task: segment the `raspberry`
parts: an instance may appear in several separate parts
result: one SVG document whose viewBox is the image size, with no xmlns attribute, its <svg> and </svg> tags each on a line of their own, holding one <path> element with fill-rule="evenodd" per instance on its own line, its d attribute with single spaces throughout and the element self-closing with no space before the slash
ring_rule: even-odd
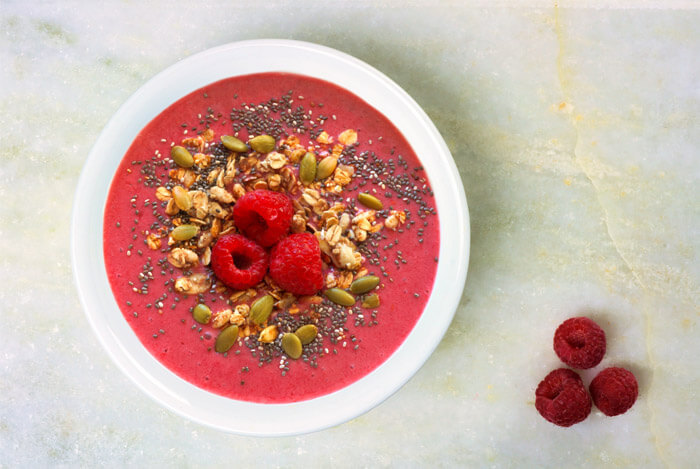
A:
<svg viewBox="0 0 700 469">
<path fill-rule="evenodd" d="M 234 234 L 222 236 L 218 239 L 211 252 L 211 266 L 215 274 L 223 283 L 232 288 L 238 290 L 249 288 L 259 283 L 265 276 L 268 266 L 269 257 L 265 249 L 254 242 L 240 235 Z"/>
<path fill-rule="evenodd" d="M 322 271 L 321 251 L 316 237 L 310 233 L 302 233 L 291 235 L 279 242 L 272 250 L 270 257 L 270 276 L 283 289 L 296 295 L 312 295 L 322 288 L 324 282 Z"/>
<path fill-rule="evenodd" d="M 555 352 L 563 362 L 573 368 L 582 369 L 592 368 L 600 363 L 606 351 L 606 341 L 604 331 L 593 321 L 586 317 L 575 317 L 564 321 L 555 332 L 553 344 Z"/>
<path fill-rule="evenodd" d="M 623 368 L 615 367 L 611 367 L 603 370 L 594 378 L 590 384 L 589 388 L 593 401 L 598 409 L 608 416 L 614 416 L 622 414 L 629 410 L 635 402 L 638 395 L 638 384 L 634 375 L 629 371 Z"/>
<path fill-rule="evenodd" d="M 238 229 L 249 238 L 264 247 L 272 246 L 286 235 L 289 229 L 294 212 L 291 200 L 284 194 L 267 190 L 256 190 L 245 194 L 237 201 L 233 209 L 233 219 Z"/>
<path fill-rule="evenodd" d="M 536 398 L 535 405 L 537 410 L 546 420 L 559 426 L 568 427 L 584 420 L 589 414 L 591 410 L 591 399 L 581 379 L 577 373 L 569 369 L 559 368 L 549 373 L 539 384 L 536 390 Z"/>
</svg>

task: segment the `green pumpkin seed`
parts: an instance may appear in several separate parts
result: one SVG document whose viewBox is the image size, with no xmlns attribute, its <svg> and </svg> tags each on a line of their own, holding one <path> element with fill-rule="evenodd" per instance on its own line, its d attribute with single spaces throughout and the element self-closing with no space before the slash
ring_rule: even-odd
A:
<svg viewBox="0 0 700 469">
<path fill-rule="evenodd" d="M 199 231 L 198 227 L 194 225 L 185 224 L 177 227 L 172 230 L 170 234 L 173 239 L 177 241 L 185 241 L 190 239 L 194 237 Z"/>
<path fill-rule="evenodd" d="M 249 140 L 249 144 L 253 150 L 259 153 L 267 153 L 273 151 L 275 148 L 275 140 L 272 136 L 266 135 L 259 135 Z"/>
<path fill-rule="evenodd" d="M 365 308 L 374 308 L 378 307 L 380 303 L 378 294 L 370 294 L 372 295 L 368 295 L 363 299 L 362 303 L 362 307 Z"/>
<path fill-rule="evenodd" d="M 257 325 L 261 325 L 265 323 L 269 317 L 272 311 L 274 303 L 274 298 L 270 295 L 265 295 L 254 302 L 251 306 L 249 314 L 250 319 Z"/>
<path fill-rule="evenodd" d="M 361 294 L 366 293 L 370 291 L 376 287 L 380 282 L 380 278 L 372 275 L 368 275 L 363 277 L 359 278 L 352 282 L 350 289 L 352 293 L 357 294 Z"/>
<path fill-rule="evenodd" d="M 292 333 L 287 333 L 282 337 L 281 344 L 284 351 L 289 357 L 293 359 L 297 359 L 301 356 L 302 352 L 302 342 L 296 334 Z"/>
<path fill-rule="evenodd" d="M 357 300 L 352 295 L 344 290 L 337 288 L 330 288 L 332 289 L 327 289 L 324 293 L 325 296 L 333 302 L 340 305 L 345 306 L 353 306 Z"/>
<path fill-rule="evenodd" d="M 192 199 L 189 194 L 187 190 L 180 186 L 175 186 L 172 190 L 172 196 L 177 206 L 180 210 L 187 211 L 192 207 Z"/>
<path fill-rule="evenodd" d="M 323 159 L 318 165 L 316 173 L 316 180 L 322 180 L 330 176 L 335 171 L 337 164 L 337 158 L 332 156 L 328 156 Z"/>
<path fill-rule="evenodd" d="M 194 159 L 190 152 L 185 148 L 181 146 L 173 146 L 171 149 L 171 157 L 176 164 L 184 168 L 191 168 L 194 164 Z"/>
<path fill-rule="evenodd" d="M 248 151 L 248 147 L 243 141 L 233 136 L 225 135 L 221 137 L 221 141 L 226 148 L 234 152 L 243 153 Z"/>
<path fill-rule="evenodd" d="M 197 304 L 193 309 L 192 313 L 194 320 L 201 324 L 208 324 L 211 318 L 212 313 L 209 307 L 203 304 Z"/>
<path fill-rule="evenodd" d="M 300 165 L 299 174 L 299 178 L 301 182 L 307 185 L 312 183 L 316 177 L 317 167 L 317 163 L 315 155 L 311 152 L 307 152 L 301 160 Z"/>
<path fill-rule="evenodd" d="M 295 332 L 295 334 L 300 340 L 302 345 L 307 345 L 313 341 L 316 337 L 318 332 L 318 328 L 313 324 L 308 324 L 298 328 Z"/>
<path fill-rule="evenodd" d="M 357 197 L 358 201 L 363 205 L 369 208 L 376 210 L 382 210 L 383 206 L 381 201 L 375 197 L 367 193 L 359 193 Z"/>
<path fill-rule="evenodd" d="M 216 339 L 215 344 L 215 351 L 219 353 L 224 353 L 231 349 L 231 348 L 236 342 L 239 336 L 239 329 L 237 325 L 231 325 L 220 332 Z"/>
</svg>

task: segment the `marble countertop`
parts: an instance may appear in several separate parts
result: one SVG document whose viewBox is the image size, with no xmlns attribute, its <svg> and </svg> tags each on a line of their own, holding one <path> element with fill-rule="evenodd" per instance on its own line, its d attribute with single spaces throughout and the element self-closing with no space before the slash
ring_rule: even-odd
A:
<svg viewBox="0 0 700 469">
<path fill-rule="evenodd" d="M 689 4 L 648 2 L 640 9 L 607 9 L 604 2 L 531 2 L 517 8 L 456 1 L 263 2 L 78 2 L 5 2 L 0 5 L 0 240 L 4 253 L 0 261 L 0 392 L 0 467 L 94 466 L 186 467 L 227 465 L 374 467 L 693 467 L 700 458 L 700 333 L 700 131 L 700 12 Z M 117 108 L 148 79 L 178 60 L 219 44 L 254 38 L 298 39 L 326 45 L 356 56 L 387 74 L 418 101 L 443 135 L 456 161 L 467 193 L 472 227 L 470 270 L 460 306 L 442 343 L 416 376 L 383 404 L 354 420 L 331 429 L 298 437 L 257 439 L 222 433 L 183 419 L 150 400 L 116 369 L 90 329 L 73 284 L 69 252 L 71 200 L 84 160 L 100 132 Z M 638 401 L 628 413 L 610 419 L 595 409 L 587 420 L 565 430 L 541 419 L 534 407 L 534 389 L 547 372 L 560 365 L 551 347 L 553 330 L 566 318 L 586 314 L 600 323 L 608 337 L 608 351 L 601 366 L 581 374 L 587 384 L 602 366 L 622 365 L 635 372 L 641 389 Z"/>
</svg>

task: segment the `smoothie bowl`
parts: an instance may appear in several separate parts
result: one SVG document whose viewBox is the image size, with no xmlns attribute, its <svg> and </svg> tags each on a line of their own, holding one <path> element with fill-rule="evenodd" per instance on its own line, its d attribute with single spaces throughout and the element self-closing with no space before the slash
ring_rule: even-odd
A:
<svg viewBox="0 0 700 469">
<path fill-rule="evenodd" d="M 468 216 L 463 189 L 447 147 L 426 115 L 398 86 L 364 63 L 329 48 L 291 41 L 251 41 L 220 47 L 186 59 L 152 79 L 123 106 L 106 127 L 88 158 L 77 190 L 73 219 L 72 254 L 78 289 L 92 327 L 117 365 L 151 397 L 188 418 L 228 431 L 258 435 L 281 435 L 315 431 L 360 415 L 390 395 L 412 376 L 435 348 L 452 319 L 465 281 L 469 242 Z"/>
</svg>

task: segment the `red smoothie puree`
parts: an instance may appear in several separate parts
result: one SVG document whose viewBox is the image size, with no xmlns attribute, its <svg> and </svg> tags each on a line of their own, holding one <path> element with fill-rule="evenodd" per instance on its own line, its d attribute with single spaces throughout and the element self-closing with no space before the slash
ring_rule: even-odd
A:
<svg viewBox="0 0 700 469">
<path fill-rule="evenodd" d="M 306 400 L 334 392 L 362 378 L 387 360 L 413 329 L 431 293 L 438 262 L 439 224 L 432 191 L 418 158 L 398 129 L 376 110 L 354 94 L 330 83 L 305 76 L 282 73 L 264 73 L 225 79 L 192 92 L 167 108 L 140 132 L 125 155 L 112 181 L 104 214 L 104 255 L 109 281 L 119 307 L 135 334 L 154 357 L 182 379 L 211 392 L 238 400 L 265 403 L 285 403 Z M 167 215 L 171 189 L 177 185 L 206 192 L 212 187 L 205 182 L 212 168 L 224 168 L 233 159 L 238 167 L 235 177 L 226 181 L 225 189 L 235 194 L 237 184 L 249 191 L 263 178 L 270 189 L 285 192 L 310 214 L 311 231 L 324 231 L 321 213 L 339 203 L 351 220 L 371 209 L 358 202 L 357 193 L 368 193 L 382 201 L 382 209 L 372 213 L 366 236 L 354 234 L 355 221 L 346 233 L 362 256 L 361 266 L 349 271 L 338 267 L 328 254 L 323 254 L 325 286 L 318 294 L 277 305 L 266 324 L 277 325 L 277 338 L 269 344 L 258 341 L 262 326 L 240 324 L 240 338 L 227 353 L 215 352 L 215 340 L 223 327 L 213 327 L 218 312 L 250 304 L 273 288 L 263 282 L 247 293 L 232 290 L 216 279 L 202 254 L 195 265 L 178 269 L 167 258 L 176 244 L 169 235 L 181 215 Z M 282 174 L 282 186 L 290 175 L 298 176 L 299 158 L 309 151 L 315 152 L 318 162 L 329 156 L 338 157 L 337 170 L 353 173 L 350 182 L 331 177 L 312 186 L 327 203 L 316 212 L 302 198 L 306 188 L 298 181 L 296 189 L 287 192 L 271 175 Z M 267 160 L 268 154 L 252 152 L 237 155 L 220 143 L 222 135 L 236 136 L 244 142 L 259 134 L 275 136 L 277 152 L 288 157 L 282 168 L 267 168 L 264 174 L 249 167 L 251 162 Z M 348 281 L 361 275 L 373 275 L 382 279 L 378 287 L 365 295 L 354 295 L 358 300 L 353 307 L 338 306 L 324 296 L 324 289 L 334 286 L 350 291 Z M 281 347 L 281 336 L 305 324 L 317 324 L 318 335 L 298 360 L 287 357 Z M 177 278 L 202 273 L 211 283 L 211 288 L 202 293 L 186 295 L 176 288 Z M 178 166 L 170 156 L 173 145 L 189 148 L 196 165 L 188 171 Z M 211 308 L 212 320 L 205 324 L 194 321 L 192 310 L 200 302 Z M 219 222 L 219 231 L 234 230 L 230 217 L 214 222 L 212 215 L 201 228 L 200 235 Z M 380 306 L 367 306 L 368 296 L 376 294 Z M 205 167 L 198 182 L 192 180 L 199 167 Z M 220 204 L 229 213 L 234 204 Z"/>
</svg>

